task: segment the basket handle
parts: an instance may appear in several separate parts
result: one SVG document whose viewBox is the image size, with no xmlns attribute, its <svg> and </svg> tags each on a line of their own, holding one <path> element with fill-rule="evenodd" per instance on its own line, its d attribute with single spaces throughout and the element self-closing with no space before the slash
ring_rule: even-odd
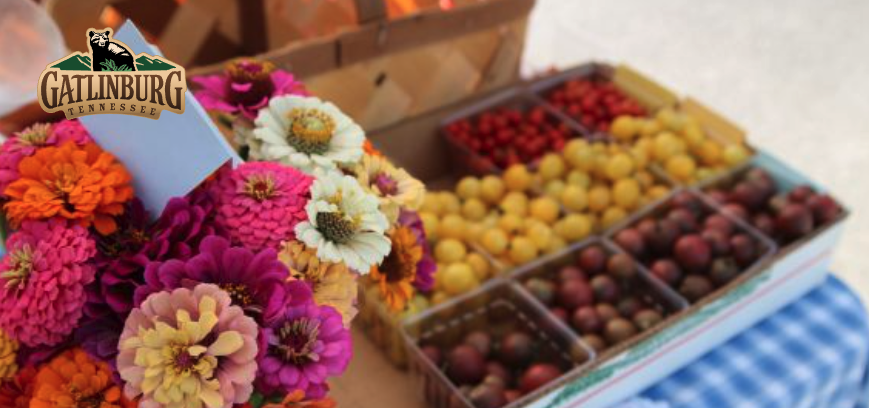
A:
<svg viewBox="0 0 869 408">
<path fill-rule="evenodd" d="M 387 20 L 387 7 L 385 1 L 387 0 L 354 0 L 357 13 L 357 22 L 361 25 Z"/>
</svg>

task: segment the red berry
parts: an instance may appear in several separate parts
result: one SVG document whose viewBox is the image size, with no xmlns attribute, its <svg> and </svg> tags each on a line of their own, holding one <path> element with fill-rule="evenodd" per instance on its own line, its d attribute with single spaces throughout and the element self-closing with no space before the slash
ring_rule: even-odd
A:
<svg viewBox="0 0 869 408">
<path fill-rule="evenodd" d="M 708 243 L 700 236 L 696 234 L 689 234 L 678 239 L 674 248 L 674 255 L 678 263 L 684 268 L 689 271 L 698 272 L 703 272 L 709 267 L 711 260 L 711 249 Z"/>
</svg>

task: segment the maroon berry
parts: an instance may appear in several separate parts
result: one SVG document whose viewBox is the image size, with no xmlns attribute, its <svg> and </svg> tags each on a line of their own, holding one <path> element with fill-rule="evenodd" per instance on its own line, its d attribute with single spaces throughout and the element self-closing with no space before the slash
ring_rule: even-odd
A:
<svg viewBox="0 0 869 408">
<path fill-rule="evenodd" d="M 715 202 L 719 203 L 723 203 L 727 201 L 728 197 L 727 193 L 723 191 L 718 189 L 714 189 L 707 192 L 706 193 L 709 198 Z"/>
<path fill-rule="evenodd" d="M 680 191 L 674 195 L 670 202 L 671 208 L 678 208 L 687 210 L 692 213 L 698 213 L 702 210 L 703 206 L 701 202 L 698 197 L 691 193 L 687 191 Z"/>
<path fill-rule="evenodd" d="M 828 195 L 814 195 L 807 200 L 807 204 L 812 213 L 815 226 L 829 223 L 835 220 L 841 211 L 840 207 L 834 199 Z"/>
<path fill-rule="evenodd" d="M 713 257 L 717 257 L 727 255 L 731 251 L 728 235 L 718 229 L 707 229 L 701 233 L 701 237 L 705 240 L 711 249 Z"/>
<path fill-rule="evenodd" d="M 636 229 L 628 228 L 617 233 L 613 240 L 627 252 L 637 258 L 642 259 L 646 254 L 645 242 L 642 235 Z"/>
<path fill-rule="evenodd" d="M 670 286 L 675 286 L 682 279 L 683 273 L 680 267 L 675 261 L 666 258 L 664 259 L 659 259 L 653 263 L 650 269 L 653 276 Z"/>
<path fill-rule="evenodd" d="M 620 300 L 616 306 L 621 316 L 627 318 L 632 318 L 638 311 L 642 310 L 645 306 L 639 298 L 632 296 Z"/>
<path fill-rule="evenodd" d="M 709 276 L 715 286 L 718 287 L 725 285 L 737 277 L 740 272 L 740 268 L 732 258 L 725 257 L 716 259 L 712 264 Z"/>
<path fill-rule="evenodd" d="M 615 302 L 619 296 L 619 287 L 615 280 L 610 275 L 599 275 L 592 278 L 590 283 L 596 300 L 600 302 Z"/>
<path fill-rule="evenodd" d="M 422 346 L 421 350 L 424 356 L 429 360 L 436 366 L 440 366 L 442 362 L 443 356 L 440 348 L 430 345 Z"/>
<path fill-rule="evenodd" d="M 595 308 L 590 306 L 586 306 L 576 309 L 571 320 L 573 326 L 579 333 L 584 334 L 598 333 L 602 329 L 604 322 L 597 313 Z"/>
<path fill-rule="evenodd" d="M 486 365 L 487 378 L 490 377 L 496 377 L 500 379 L 505 386 L 511 384 L 512 380 L 512 376 L 510 372 L 504 365 L 499 362 L 495 361 L 489 361 Z"/>
<path fill-rule="evenodd" d="M 487 333 L 481 330 L 476 330 L 469 333 L 464 337 L 463 344 L 469 345 L 477 349 L 481 354 L 485 358 L 489 356 L 491 350 L 492 342 L 491 336 Z"/>
<path fill-rule="evenodd" d="M 765 213 L 760 213 L 755 215 L 752 219 L 752 224 L 757 230 L 766 235 L 770 236 L 774 235 L 775 227 L 775 221 L 769 214 Z"/>
<path fill-rule="evenodd" d="M 520 379 L 519 386 L 520 391 L 526 394 L 530 393 L 556 379 L 562 375 L 562 371 L 555 365 L 544 363 L 539 363 L 533 365 L 527 369 Z"/>
<path fill-rule="evenodd" d="M 722 206 L 721 212 L 736 218 L 743 219 L 747 219 L 749 212 L 740 204 L 734 203 L 730 203 Z"/>
<path fill-rule="evenodd" d="M 606 260 L 607 260 L 605 251 L 599 245 L 594 245 L 586 248 L 581 251 L 578 258 L 578 263 L 579 267 L 591 274 L 596 274 L 602 272 L 606 265 Z"/>
<path fill-rule="evenodd" d="M 743 206 L 750 211 L 756 210 L 763 206 L 765 199 L 764 194 L 764 190 L 752 183 L 743 180 L 735 185 L 731 193 L 731 200 Z"/>
<path fill-rule="evenodd" d="M 694 234 L 689 234 L 678 239 L 674 248 L 674 256 L 678 263 L 687 271 L 702 272 L 708 268 L 711 261 L 711 249 L 709 245 L 700 235 Z"/>
<path fill-rule="evenodd" d="M 665 219 L 657 221 L 648 219 L 638 224 L 637 228 L 643 236 L 648 248 L 653 254 L 660 255 L 667 254 L 680 233 L 679 226 L 671 220 Z"/>
<path fill-rule="evenodd" d="M 805 205 L 799 204 L 786 204 L 778 214 L 776 221 L 777 231 L 787 240 L 795 240 L 809 234 L 813 230 L 814 225 L 811 211 Z"/>
<path fill-rule="evenodd" d="M 520 399 L 523 395 L 519 390 L 510 389 L 505 391 L 504 394 L 508 402 L 508 403 L 512 403 Z"/>
<path fill-rule="evenodd" d="M 608 274 L 616 279 L 624 281 L 629 281 L 634 279 L 637 273 L 637 268 L 635 263 L 631 257 L 627 254 L 622 253 L 618 253 L 612 255 L 609 259 L 607 265 L 607 270 Z"/>
<path fill-rule="evenodd" d="M 486 368 L 485 361 L 481 353 L 475 347 L 463 344 L 456 347 L 449 354 L 447 360 L 447 374 L 456 384 L 476 384 L 480 382 L 486 374 Z"/>
<path fill-rule="evenodd" d="M 476 408 L 500 408 L 508 404 L 504 389 L 502 385 L 486 384 L 484 383 L 473 388 L 468 395 L 469 398 Z"/>
<path fill-rule="evenodd" d="M 661 313 L 653 309 L 645 309 L 640 311 L 633 317 L 633 321 L 636 326 L 640 331 L 644 331 L 649 329 L 655 326 L 660 323 L 663 319 Z"/>
<path fill-rule="evenodd" d="M 607 347 L 606 341 L 600 336 L 596 334 L 587 334 L 589 335 L 584 335 L 580 338 L 585 344 L 592 348 L 595 352 L 599 353 L 604 351 Z"/>
<path fill-rule="evenodd" d="M 814 195 L 814 190 L 810 186 L 802 185 L 795 188 L 788 194 L 788 198 L 791 202 L 796 203 L 806 203 L 811 196 Z"/>
<path fill-rule="evenodd" d="M 738 234 L 731 237 L 730 242 L 732 250 L 732 255 L 734 260 L 740 267 L 745 268 L 751 265 L 758 258 L 758 250 L 753 239 L 752 239 L 746 234 Z"/>
<path fill-rule="evenodd" d="M 560 307 L 555 307 L 550 309 L 550 313 L 557 319 L 567 324 L 569 316 L 568 312 L 564 309 Z"/>
<path fill-rule="evenodd" d="M 591 287 L 586 281 L 582 280 L 574 279 L 562 283 L 557 292 L 557 300 L 558 304 L 568 310 L 574 310 L 579 307 L 592 304 L 594 300 L 594 294 Z"/>
<path fill-rule="evenodd" d="M 547 280 L 534 277 L 525 282 L 525 288 L 537 299 L 543 304 L 548 306 L 553 304 L 555 296 L 555 284 Z"/>
<path fill-rule="evenodd" d="M 558 276 L 558 282 L 562 284 L 570 280 L 576 279 L 583 280 L 587 280 L 587 276 L 584 271 L 574 266 L 565 266 L 559 271 Z"/>
<path fill-rule="evenodd" d="M 520 368 L 526 366 L 532 361 L 534 353 L 534 343 L 532 339 L 528 334 L 521 332 L 514 332 L 504 337 L 500 345 L 499 356 L 500 360 L 509 367 L 514 368 Z"/>
<path fill-rule="evenodd" d="M 698 226 L 697 219 L 692 212 L 684 208 L 675 208 L 668 213 L 666 218 L 678 226 L 679 230 L 684 234 L 692 233 L 698 230 Z"/>
<path fill-rule="evenodd" d="M 620 316 L 619 312 L 616 307 L 609 303 L 599 303 L 594 307 L 599 317 L 605 322 L 606 322 Z"/>
<path fill-rule="evenodd" d="M 733 233 L 734 226 L 732 221 L 723 215 L 719 214 L 713 214 L 706 218 L 704 222 L 704 230 L 717 230 L 723 233 L 728 236 Z"/>
<path fill-rule="evenodd" d="M 693 303 L 701 299 L 713 291 L 713 286 L 711 282 L 707 277 L 698 275 L 687 275 L 685 278 L 679 288 L 679 292 L 688 300 Z"/>
<path fill-rule="evenodd" d="M 605 327 L 604 336 L 609 344 L 613 345 L 621 342 L 627 340 L 637 334 L 637 327 L 629 320 L 622 318 L 617 318 L 608 322 Z"/>
</svg>

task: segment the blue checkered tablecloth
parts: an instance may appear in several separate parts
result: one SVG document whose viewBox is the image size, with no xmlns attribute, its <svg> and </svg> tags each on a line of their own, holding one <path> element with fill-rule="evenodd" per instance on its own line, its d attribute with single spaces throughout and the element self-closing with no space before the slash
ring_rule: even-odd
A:
<svg viewBox="0 0 869 408">
<path fill-rule="evenodd" d="M 855 294 L 835 277 L 830 277 L 823 285 L 789 306 L 678 372 L 642 393 L 640 397 L 621 404 L 620 408 L 869 408 L 869 320 L 865 309 Z"/>
</svg>

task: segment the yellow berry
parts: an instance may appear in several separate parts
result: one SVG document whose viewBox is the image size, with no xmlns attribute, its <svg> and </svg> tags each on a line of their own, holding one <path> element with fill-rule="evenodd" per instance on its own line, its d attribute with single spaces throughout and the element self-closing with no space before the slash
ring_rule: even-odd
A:
<svg viewBox="0 0 869 408">
<path fill-rule="evenodd" d="M 466 256 L 465 263 L 471 266 L 472 270 L 473 270 L 478 281 L 483 281 L 487 279 L 490 271 L 489 264 L 485 257 L 475 252 L 471 252 Z"/>
<path fill-rule="evenodd" d="M 646 120 L 640 128 L 640 132 L 641 136 L 646 137 L 651 137 L 661 132 L 662 128 L 661 124 L 654 120 Z"/>
<path fill-rule="evenodd" d="M 617 206 L 626 210 L 630 210 L 636 207 L 641 194 L 640 184 L 634 179 L 621 179 L 613 187 L 612 199 Z"/>
<path fill-rule="evenodd" d="M 555 231 L 557 235 L 569 242 L 575 242 L 584 239 L 590 235 L 592 228 L 592 222 L 586 215 L 580 214 L 569 214 L 556 224 Z"/>
<path fill-rule="evenodd" d="M 686 125 L 682 132 L 683 139 L 685 140 L 689 148 L 694 148 L 703 144 L 707 140 L 705 134 L 700 126 L 695 124 Z"/>
<path fill-rule="evenodd" d="M 471 223 L 466 223 L 465 228 L 465 242 L 479 242 L 480 239 L 483 233 L 487 228 L 483 223 L 477 222 Z"/>
<path fill-rule="evenodd" d="M 534 244 L 540 251 L 547 249 L 553 236 L 552 230 L 545 224 L 541 222 L 533 222 L 526 230 L 525 234 Z"/>
<path fill-rule="evenodd" d="M 553 236 L 548 247 L 546 248 L 545 253 L 550 254 L 563 250 L 567 246 L 567 242 L 559 236 Z"/>
<path fill-rule="evenodd" d="M 532 176 L 524 164 L 514 164 L 505 171 L 503 175 L 503 181 L 509 191 L 525 191 L 531 186 Z"/>
<path fill-rule="evenodd" d="M 568 155 L 566 153 L 565 158 L 572 168 L 586 172 L 592 171 L 593 167 L 595 154 L 592 149 L 587 143 L 576 149 Z"/>
<path fill-rule="evenodd" d="M 745 161 L 750 157 L 750 153 L 746 147 L 740 144 L 731 144 L 725 147 L 723 154 L 724 161 L 727 166 L 732 167 Z"/>
<path fill-rule="evenodd" d="M 509 258 L 512 263 L 516 265 L 524 264 L 537 258 L 538 254 L 538 250 L 534 243 L 529 238 L 522 236 L 516 236 L 511 240 L 509 254 Z"/>
<path fill-rule="evenodd" d="M 603 228 L 608 228 L 614 225 L 625 218 L 627 217 L 627 212 L 623 208 L 617 207 L 609 207 L 603 214 L 601 218 L 601 223 Z"/>
<path fill-rule="evenodd" d="M 435 247 L 435 257 L 438 262 L 443 263 L 451 263 L 460 261 L 464 259 L 466 255 L 466 247 L 461 241 L 454 239 L 444 239 L 437 243 Z"/>
<path fill-rule="evenodd" d="M 500 203 L 500 207 L 503 212 L 523 217 L 527 214 L 528 202 L 528 198 L 523 192 L 512 191 L 507 194 Z"/>
<path fill-rule="evenodd" d="M 486 203 L 494 205 L 500 201 L 505 192 L 504 182 L 497 176 L 490 175 L 483 178 L 481 184 L 481 197 Z"/>
<path fill-rule="evenodd" d="M 644 170 L 645 171 L 640 171 L 635 174 L 634 177 L 643 189 L 647 189 L 648 188 L 655 183 L 655 179 L 653 175 L 649 172 Z"/>
<path fill-rule="evenodd" d="M 456 186 L 456 194 L 460 197 L 467 200 L 468 199 L 479 197 L 481 188 L 481 184 L 480 180 L 475 177 L 468 176 L 461 179 Z"/>
<path fill-rule="evenodd" d="M 430 193 L 425 195 L 423 203 L 419 211 L 430 213 L 434 215 L 439 216 L 443 214 L 443 210 L 439 194 L 434 193 Z"/>
<path fill-rule="evenodd" d="M 622 115 L 615 118 L 611 124 L 609 132 L 615 139 L 625 142 L 633 139 L 637 134 L 641 125 L 634 117 L 626 115 Z"/>
<path fill-rule="evenodd" d="M 710 166 L 721 163 L 723 154 L 721 145 L 715 141 L 708 139 L 700 144 L 696 149 L 696 154 L 699 158 L 702 164 Z"/>
<path fill-rule="evenodd" d="M 689 182 L 693 179 L 696 168 L 696 164 L 693 158 L 684 154 L 680 154 L 672 157 L 666 161 L 666 170 L 668 174 L 676 180 L 683 183 Z"/>
<path fill-rule="evenodd" d="M 427 239 L 432 240 L 436 240 L 439 227 L 439 218 L 434 214 L 430 212 L 420 212 L 419 215 L 423 225 L 426 235 Z"/>
<path fill-rule="evenodd" d="M 444 292 L 442 291 L 436 291 L 438 292 L 434 292 L 431 298 L 431 304 L 434 305 L 438 305 L 443 303 L 449 300 L 450 296 Z"/>
<path fill-rule="evenodd" d="M 530 215 L 535 218 L 545 223 L 552 223 L 557 220 L 560 210 L 558 203 L 553 199 L 549 197 L 540 197 L 531 201 L 529 209 L 530 209 Z"/>
<path fill-rule="evenodd" d="M 654 200 L 658 200 L 666 196 L 670 191 L 668 187 L 663 185 L 655 185 L 648 190 L 647 195 L 650 199 Z"/>
<path fill-rule="evenodd" d="M 653 157 L 659 162 L 663 163 L 671 157 L 679 152 L 680 148 L 678 139 L 672 132 L 661 132 L 655 137 L 653 147 Z"/>
<path fill-rule="evenodd" d="M 505 214 L 498 220 L 498 227 L 507 233 L 512 234 L 518 231 L 522 228 L 523 224 L 523 218 L 513 214 Z"/>
<path fill-rule="evenodd" d="M 478 221 L 484 218 L 487 213 L 487 208 L 485 204 L 480 200 L 476 198 L 469 198 L 462 206 L 462 215 L 467 219 L 473 221 Z"/>
<path fill-rule="evenodd" d="M 609 179 L 613 181 L 628 177 L 634 171 L 634 165 L 633 161 L 629 155 L 624 153 L 618 153 L 609 158 L 606 165 L 606 174 Z"/>
<path fill-rule="evenodd" d="M 588 193 L 588 205 L 589 209 L 595 212 L 599 212 L 605 210 L 609 206 L 610 200 L 610 193 L 609 189 L 604 186 L 599 185 L 591 188 Z"/>
<path fill-rule="evenodd" d="M 572 165 L 570 161 L 569 157 L 573 156 L 576 152 L 583 148 L 587 146 L 587 141 L 582 138 L 575 138 L 567 142 L 564 147 L 562 151 L 562 155 L 568 163 Z"/>
<path fill-rule="evenodd" d="M 591 179 L 587 173 L 583 171 L 577 170 L 573 170 L 568 173 L 567 179 L 567 184 L 571 185 L 575 185 L 580 187 L 587 190 L 591 183 Z"/>
<path fill-rule="evenodd" d="M 465 263 L 454 263 L 445 268 L 447 269 L 439 273 L 444 273 L 444 291 L 449 295 L 453 296 L 468 292 L 479 286 L 479 282 L 471 266 Z"/>
<path fill-rule="evenodd" d="M 565 171 L 565 164 L 561 156 L 555 153 L 548 153 L 540 160 L 538 171 L 544 181 L 556 179 L 562 177 Z"/>
<path fill-rule="evenodd" d="M 558 179 L 554 179 L 556 180 L 551 180 L 547 182 L 544 186 L 544 194 L 551 197 L 560 197 L 566 185 L 565 181 Z"/>
<path fill-rule="evenodd" d="M 567 210 L 577 212 L 583 211 L 588 205 L 589 198 L 585 188 L 574 185 L 568 185 L 563 191 L 561 195 L 561 202 Z"/>
<path fill-rule="evenodd" d="M 665 127 L 669 127 L 676 119 L 677 114 L 674 109 L 670 107 L 666 107 L 659 110 L 655 116 L 655 118 L 661 125 Z"/>
<path fill-rule="evenodd" d="M 508 235 L 502 230 L 498 228 L 491 228 L 483 233 L 481 243 L 484 249 L 489 253 L 496 256 L 503 254 L 505 251 L 509 242 L 508 239 Z"/>
<path fill-rule="evenodd" d="M 442 210 L 442 214 L 458 214 L 461 210 L 461 205 L 459 200 L 457 196 L 453 193 L 444 191 L 439 194 L 439 199 L 441 203 Z"/>
<path fill-rule="evenodd" d="M 460 215 L 454 214 L 448 214 L 441 219 L 438 231 L 438 236 L 441 238 L 451 238 L 461 240 L 465 238 L 465 220 Z"/>
</svg>

